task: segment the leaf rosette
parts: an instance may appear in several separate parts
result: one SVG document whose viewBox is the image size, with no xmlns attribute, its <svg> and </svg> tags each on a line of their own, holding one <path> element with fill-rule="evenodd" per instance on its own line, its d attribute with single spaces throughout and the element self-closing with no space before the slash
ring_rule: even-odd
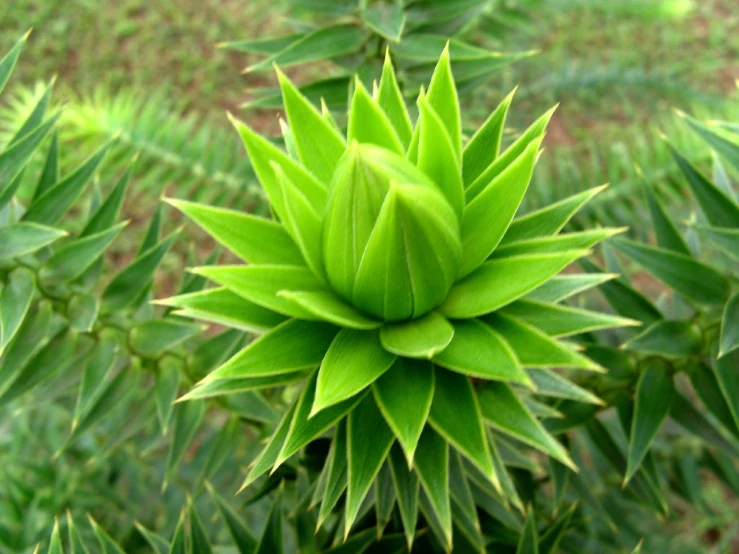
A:
<svg viewBox="0 0 739 554">
<path fill-rule="evenodd" d="M 535 448 L 570 467 L 575 467 L 565 449 L 545 429 L 535 414 L 538 395 L 596 403 L 600 400 L 551 368 L 597 371 L 601 368 L 559 337 L 634 323 L 630 320 L 560 305 L 564 299 L 603 282 L 613 275 L 558 274 L 616 230 L 608 229 L 560 233 L 573 214 L 601 189 L 587 191 L 515 218 L 531 178 L 551 111 L 539 118 L 501 153 L 502 135 L 512 93 L 464 145 L 459 105 L 447 48 L 441 56 L 428 88 L 418 95 L 418 118 L 414 125 L 401 96 L 389 56 L 372 94 L 357 79 L 349 110 L 346 137 L 327 110 L 318 111 L 278 69 L 287 121 L 283 127 L 285 152 L 241 122 L 234 121 L 273 210 L 274 220 L 178 200 L 169 201 L 247 264 L 193 268 L 219 287 L 165 300 L 185 315 L 254 332 L 262 335 L 201 381 L 184 399 L 202 398 L 299 382 L 303 383 L 264 450 L 253 464 L 244 486 L 283 463 L 319 436 L 332 432 L 332 449 L 315 498 L 321 502 L 319 525 L 331 512 L 346 489 L 344 528 L 348 533 L 383 465 L 390 467 L 408 541 L 412 541 L 419 508 L 445 545 L 451 545 L 453 520 L 451 472 L 479 476 L 513 503 L 521 506 L 496 445 L 504 435 Z"/>
</svg>

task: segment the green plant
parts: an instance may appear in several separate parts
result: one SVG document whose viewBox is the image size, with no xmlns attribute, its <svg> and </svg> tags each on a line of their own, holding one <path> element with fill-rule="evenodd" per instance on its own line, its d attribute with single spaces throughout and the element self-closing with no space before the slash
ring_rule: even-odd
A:
<svg viewBox="0 0 739 554">
<path fill-rule="evenodd" d="M 651 233 L 656 239 L 656 246 L 621 238 L 610 240 L 605 250 L 606 270 L 622 274 L 621 278 L 598 285 L 615 312 L 643 323 L 643 328 L 624 331 L 616 349 L 612 341 L 583 336 L 584 353 L 603 364 L 610 371 L 586 384 L 615 410 L 588 414 L 576 405 L 558 407 L 566 416 L 548 427 L 555 432 L 583 425 L 597 470 L 592 477 L 592 490 L 605 491 L 606 502 L 624 504 L 625 498 L 612 490 L 612 480 L 622 480 L 624 488 L 642 499 L 633 519 L 605 508 L 613 523 L 636 534 L 648 524 L 650 511 L 669 523 L 680 517 L 674 513 L 685 506 L 709 514 L 721 513 L 721 500 L 709 501 L 707 471 L 730 497 L 739 491 L 739 474 L 736 462 L 739 455 L 739 431 L 737 377 L 739 369 L 737 253 L 739 249 L 739 206 L 736 201 L 736 191 L 721 161 L 715 160 L 716 183 L 707 178 L 672 145 L 668 147 L 702 214 L 687 221 L 685 237 L 661 198 L 662 189 L 645 183 L 646 202 L 651 216 Z M 739 168 L 739 137 L 728 122 L 703 123 L 681 114 L 681 120 L 735 169 Z M 670 544 L 662 534 L 652 536 L 642 530 L 647 551 L 676 551 L 684 544 Z M 716 551 L 730 550 L 737 534 L 729 527 L 716 529 L 719 540 Z M 633 270 L 634 263 L 660 284 L 643 296 L 644 274 Z M 611 539 L 612 532 L 604 525 L 591 527 L 598 543 Z M 585 259 L 580 264 L 594 275 L 605 270 Z M 615 252 L 632 264 L 624 269 Z M 661 291 L 658 301 L 648 299 Z"/>
<path fill-rule="evenodd" d="M 704 214 L 688 220 L 684 240 L 662 200 L 683 189 L 647 189 L 658 247 L 612 238 L 603 249 L 608 273 L 582 254 L 614 230 L 572 232 L 571 216 L 598 191 L 590 190 L 515 217 L 533 171 L 549 112 L 503 149 L 509 96 L 463 147 L 459 111 L 447 50 L 418 102 L 420 116 L 414 127 L 407 115 L 389 59 L 374 96 L 357 83 L 349 112 L 348 147 L 328 112 L 320 113 L 282 76 L 287 114 L 284 152 L 241 123 L 236 123 L 274 211 L 273 219 L 177 200 L 170 201 L 251 266 L 218 266 L 218 251 L 179 286 L 178 295 L 150 306 L 152 276 L 173 238 L 158 238 L 167 221 L 159 209 L 132 264 L 111 273 L 102 260 L 123 224 L 116 223 L 130 171 L 111 188 L 101 161 L 109 144 L 67 177 L 58 177 L 60 153 L 48 88 L 0 149 L 0 456 L 0 552 L 98 552 L 408 552 L 441 552 L 454 546 L 455 552 L 693 552 L 708 549 L 700 531 L 715 526 L 715 551 L 731 548 L 735 501 L 720 496 L 739 487 L 735 377 L 737 361 L 736 199 L 732 178 L 739 150 L 735 124 L 688 122 L 726 162 L 714 164 L 714 185 L 675 150 L 675 156 Z M 617 250 L 665 283 L 660 289 L 638 274 L 631 280 L 661 299 L 652 303 L 629 283 Z M 0 61 L 0 89 L 5 85 L 23 42 Z M 583 309 L 603 304 L 587 292 L 597 286 L 619 316 Z M 204 336 L 194 318 L 231 328 Z M 573 259 L 588 273 L 555 275 Z M 47 154 L 37 168 L 30 159 L 39 149 Z M 226 286 L 205 290 L 207 275 Z M 244 495 L 230 499 L 246 473 Z M 383 275 L 409 287 L 386 286 Z M 246 346 L 248 332 L 263 335 Z M 640 224 L 636 236 L 652 234 Z"/>
<path fill-rule="evenodd" d="M 83 162 L 82 154 L 111 142 L 111 149 L 103 169 L 106 178 L 122 171 L 133 157 L 137 155 L 136 192 L 145 194 L 147 199 L 160 195 L 169 187 L 174 187 L 179 194 L 210 203 L 255 211 L 261 208 L 260 190 L 254 184 L 253 172 L 241 151 L 241 146 L 231 133 L 210 124 L 171 100 L 165 91 L 145 95 L 122 91 L 113 96 L 99 87 L 91 94 L 71 97 L 66 103 L 57 128 L 66 158 L 60 161 L 64 166 Z M 15 87 L 0 114 L 2 125 L 0 144 L 7 143 L 32 111 L 40 98 L 46 93 L 46 85 L 38 84 L 34 87 Z"/>
<path fill-rule="evenodd" d="M 303 85 L 300 91 L 315 103 L 323 103 L 330 109 L 344 109 L 356 73 L 368 87 L 380 72 L 387 48 L 391 50 L 398 75 L 399 86 L 407 97 L 415 96 L 419 86 L 427 81 L 449 37 L 468 27 L 496 3 L 490 0 L 465 0 L 461 2 L 446 2 L 435 0 L 344 0 L 337 2 L 321 0 L 288 0 L 291 12 L 300 16 L 295 22 L 298 32 L 280 37 L 222 43 L 222 47 L 266 57 L 246 68 L 247 73 L 271 70 L 274 63 L 282 67 L 301 66 L 318 62 L 330 62 L 341 69 L 334 75 Z M 482 85 L 503 68 L 513 62 L 528 56 L 532 53 L 504 54 L 456 38 L 451 40 L 450 50 L 457 87 L 460 92 Z M 262 88 L 253 90 L 254 98 L 243 105 L 247 108 L 281 108 L 280 90 Z"/>
<path fill-rule="evenodd" d="M 440 544 L 451 549 L 453 525 L 469 530 L 480 527 L 474 512 L 452 509 L 449 472 L 461 470 L 459 454 L 471 464 L 458 475 L 465 483 L 475 471 L 498 493 L 523 509 L 497 448 L 499 433 L 514 437 L 570 467 L 575 466 L 563 447 L 549 436 L 527 406 L 538 407 L 536 397 L 562 394 L 598 405 L 600 400 L 548 368 L 555 366 L 598 372 L 599 367 L 556 337 L 633 323 L 628 319 L 558 306 L 556 302 L 611 276 L 556 275 L 614 232 L 610 229 L 558 234 L 573 214 L 598 191 L 591 190 L 517 219 L 513 217 L 526 191 L 551 111 L 542 116 L 504 152 L 498 152 L 510 95 L 462 149 L 460 114 L 448 48 L 439 59 L 428 89 L 418 97 L 419 119 L 412 127 L 389 57 L 374 96 L 358 80 L 349 111 L 348 133 L 346 139 L 327 113 L 319 113 L 283 74 L 278 73 L 287 115 L 286 154 L 240 122 L 235 123 L 278 221 L 179 200 L 169 201 L 249 265 L 200 267 L 191 270 L 221 287 L 165 300 L 185 316 L 267 332 L 201 381 L 184 399 L 193 399 L 297 382 L 283 419 L 247 476 L 244 487 L 290 460 L 304 447 L 333 428 L 331 463 L 325 465 L 318 528 L 347 488 L 342 531 L 347 537 L 375 480 L 389 464 L 409 546 L 415 540 L 418 504 L 406 499 L 408 488 L 422 487 L 421 510 Z M 541 317 L 557 319 L 547 331 L 535 329 Z M 479 546 L 480 535 L 465 536 Z"/>
<path fill-rule="evenodd" d="M 687 200 L 689 196 L 679 168 L 674 162 L 670 147 L 663 137 L 668 135 L 670 144 L 681 151 L 690 164 L 701 166 L 713 162 L 715 175 L 726 173 L 708 145 L 671 114 L 652 118 L 647 129 L 636 127 L 601 132 L 601 140 L 594 142 L 585 140 L 569 147 L 556 146 L 556 156 L 543 157 L 532 179 L 531 190 L 526 207 L 530 209 L 545 205 L 565 196 L 581 192 L 588 183 L 610 183 L 609 188 L 590 202 L 575 216 L 579 226 L 597 223 L 612 225 L 624 225 L 648 216 L 648 208 L 639 193 L 645 183 L 651 186 L 659 186 L 661 198 L 667 209 L 680 217 L 689 215 L 691 207 Z M 735 94 L 723 102 L 721 108 L 714 106 L 712 110 L 698 106 L 693 111 L 705 118 L 714 117 L 730 120 L 739 119 L 739 103 Z M 649 234 L 647 226 L 634 226 L 634 230 L 642 240 Z"/>
<path fill-rule="evenodd" d="M 248 456 L 253 434 L 277 417 L 263 399 L 253 396 L 232 397 L 224 404 L 197 402 L 189 406 L 172 404 L 184 382 L 196 381 L 243 341 L 243 334 L 235 331 L 197 338 L 203 326 L 154 308 L 149 303 L 154 274 L 166 257 L 178 231 L 162 238 L 163 215 L 155 210 L 141 246 L 128 262 L 109 268 L 104 258 L 127 225 L 118 221 L 132 169 L 128 168 L 112 186 L 101 186 L 96 176 L 111 145 L 106 144 L 75 170 L 60 176 L 61 147 L 54 130 L 61 112 L 50 112 L 50 86 L 0 152 L 0 412 L 2 416 L 0 503 L 0 552 L 27 552 L 47 534 L 47 529 L 67 510 L 77 520 L 88 512 L 129 552 L 141 551 L 142 538 L 133 522 L 173 531 L 186 492 L 195 495 L 207 479 L 224 488 L 236 487 L 237 471 L 221 477 L 215 474 L 234 452 Z M 25 37 L 0 61 L 0 91 L 4 87 L 25 42 Z M 190 276 L 178 286 L 181 293 L 200 290 L 206 281 Z M 38 179 L 30 179 L 32 157 L 41 150 L 45 155 Z M 157 502 L 152 505 L 150 493 L 162 489 Z"/>
</svg>

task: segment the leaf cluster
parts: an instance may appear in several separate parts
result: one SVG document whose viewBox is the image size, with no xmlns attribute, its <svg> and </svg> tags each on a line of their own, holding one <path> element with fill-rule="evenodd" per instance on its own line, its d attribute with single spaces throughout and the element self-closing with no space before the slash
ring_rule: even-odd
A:
<svg viewBox="0 0 739 554">
<path fill-rule="evenodd" d="M 466 0 L 462 2 L 440 2 L 436 0 L 383 0 L 379 1 L 349 0 L 330 2 L 323 0 L 289 0 L 287 4 L 296 16 L 295 25 L 297 32 L 288 35 L 263 39 L 225 42 L 221 47 L 260 56 L 260 60 L 248 66 L 244 73 L 268 72 L 275 64 L 283 68 L 327 62 L 337 68 L 329 78 L 318 79 L 301 86 L 299 91 L 315 104 L 324 103 L 331 110 L 343 110 L 357 74 L 368 87 L 381 69 L 386 50 L 391 50 L 401 88 L 409 97 L 414 96 L 419 87 L 429 79 L 438 58 L 450 37 L 454 37 L 475 24 L 483 14 L 491 11 L 496 3 L 490 0 Z M 452 64 L 458 89 L 463 92 L 482 85 L 503 68 L 532 53 L 503 53 L 473 44 L 458 37 L 451 40 Z M 279 90 L 270 87 L 251 90 L 253 98 L 244 104 L 245 108 L 280 108 L 281 102 Z"/>
<path fill-rule="evenodd" d="M 176 295 L 151 307 L 153 278 L 176 235 L 162 237 L 163 213 L 159 208 L 136 255 L 121 271 L 107 271 L 103 258 L 126 225 L 117 221 L 132 169 L 111 163 L 121 175 L 108 188 L 96 178 L 114 144 L 106 144 L 69 175 L 60 176 L 59 117 L 46 90 L 0 152 L 0 409 L 13 418 L 13 440 L 0 443 L 6 461 L 1 489 L 0 546 L 11 552 L 27 551 L 48 536 L 48 552 L 374 552 L 488 552 L 616 551 L 666 548 L 656 541 L 683 505 L 708 510 L 703 474 L 708 469 L 727 490 L 738 492 L 737 372 L 739 347 L 736 258 L 739 209 L 731 177 L 739 159 L 735 124 L 680 119 L 717 153 L 711 179 L 702 174 L 686 145 L 668 146 L 677 167 L 699 210 L 688 222 L 678 221 L 664 203 L 673 193 L 646 183 L 644 191 L 652 226 L 637 224 L 636 237 L 655 235 L 656 245 L 613 236 L 614 229 L 575 230 L 570 219 L 600 191 L 584 191 L 519 214 L 550 113 L 542 116 L 507 147 L 502 145 L 510 95 L 465 143 L 448 50 L 419 98 L 416 122 L 408 114 L 393 64 L 387 60 L 375 91 L 354 84 L 345 136 L 327 109 L 317 110 L 284 75 L 279 78 L 288 119 L 283 126 L 284 150 L 235 122 L 274 213 L 272 218 L 177 199 L 171 202 L 247 265 L 217 266 L 217 252 L 180 284 Z M 0 89 L 5 85 L 24 41 L 0 61 Z M 25 175 L 34 152 L 44 154 L 38 181 Z M 643 289 L 643 271 L 663 285 L 662 297 Z M 616 315 L 609 315 L 589 292 L 597 288 Z M 601 262 L 588 250 L 606 238 Z M 558 273 L 575 260 L 585 273 Z M 197 319 L 213 325 L 216 332 L 204 336 Z M 231 497 L 242 480 L 243 495 Z"/>
</svg>

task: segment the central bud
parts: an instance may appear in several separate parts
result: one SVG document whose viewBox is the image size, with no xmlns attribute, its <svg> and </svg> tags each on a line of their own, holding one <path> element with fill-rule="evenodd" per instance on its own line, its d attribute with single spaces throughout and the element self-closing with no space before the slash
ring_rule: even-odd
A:
<svg viewBox="0 0 739 554">
<path fill-rule="evenodd" d="M 405 158 L 380 147 L 354 142 L 337 165 L 331 182 L 322 232 L 323 258 L 328 281 L 337 293 L 360 310 L 387 321 L 395 321 L 418 317 L 431 310 L 443 301 L 455 279 L 461 252 L 458 217 L 435 183 Z"/>
</svg>

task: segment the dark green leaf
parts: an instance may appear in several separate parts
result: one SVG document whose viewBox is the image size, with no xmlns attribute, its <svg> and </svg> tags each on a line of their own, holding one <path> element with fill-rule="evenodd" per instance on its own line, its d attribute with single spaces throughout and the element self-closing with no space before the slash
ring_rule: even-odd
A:
<svg viewBox="0 0 739 554">
<path fill-rule="evenodd" d="M 694 389 L 705 407 L 716 419 L 736 436 L 739 437 L 739 427 L 735 422 L 727 401 L 721 389 L 718 379 L 718 374 L 709 367 L 701 363 L 689 362 L 687 371 Z"/>
<path fill-rule="evenodd" d="M 255 550 L 252 554 L 283 554 L 284 550 L 283 531 L 283 519 L 282 500 L 283 492 L 281 487 L 276 498 L 273 502 L 263 531 Z"/>
<path fill-rule="evenodd" d="M 375 513 L 377 521 L 377 533 L 381 536 L 389 522 L 391 521 L 393 512 L 395 505 L 395 489 L 388 460 L 382 466 L 376 477 L 375 484 L 376 499 L 375 502 Z"/>
<path fill-rule="evenodd" d="M 671 152 L 681 170 L 687 179 L 688 183 L 702 210 L 707 220 L 714 226 L 733 228 L 739 227 L 739 207 L 734 200 L 730 198 L 719 188 L 705 177 L 673 147 L 668 143 Z"/>
<path fill-rule="evenodd" d="M 96 322 L 99 308 L 99 302 L 98 297 L 92 294 L 81 293 L 76 295 L 71 298 L 67 306 L 67 313 L 71 328 L 77 331 L 84 332 L 91 332 Z"/>
<path fill-rule="evenodd" d="M 577 503 L 573 503 L 561 516 L 550 525 L 539 539 L 539 554 L 553 554 L 557 552 L 557 548 L 563 535 L 567 531 L 573 515 L 577 508 Z"/>
<path fill-rule="evenodd" d="M 438 520 L 441 528 L 444 546 L 451 550 L 452 538 L 452 519 L 449 490 L 449 454 L 447 442 L 427 425 L 419 440 L 415 458 L 416 471 L 429 501 L 432 512 Z"/>
<path fill-rule="evenodd" d="M 80 234 L 80 238 L 97 234 L 113 227 L 119 215 L 131 174 L 130 167 L 122 176 L 106 199 L 92 215 L 88 221 Z"/>
<path fill-rule="evenodd" d="M 717 227 L 697 224 L 691 221 L 691 228 L 696 230 L 699 234 L 705 237 L 725 254 L 735 260 L 739 260 L 739 228 L 733 228 Z"/>
<path fill-rule="evenodd" d="M 188 509 L 188 517 L 190 528 L 190 533 L 189 548 L 192 554 L 212 554 L 213 550 L 206 532 L 194 506 L 191 502 Z"/>
<path fill-rule="evenodd" d="M 169 554 L 170 550 L 170 546 L 168 541 L 159 535 L 149 530 L 135 520 L 134 524 L 139 532 L 145 539 L 155 554 Z"/>
<path fill-rule="evenodd" d="M 55 375 L 63 373 L 75 362 L 75 349 L 78 337 L 72 330 L 62 330 L 49 343 L 44 345 L 20 370 L 13 381 L 5 384 L 5 388 L 0 395 L 0 405 L 10 402 Z"/>
<path fill-rule="evenodd" d="M 18 331 L 30 307 L 35 290 L 35 281 L 33 273 L 26 268 L 20 267 L 10 273 L 4 288 L 0 289 L 0 355 L 2 355 L 6 348 Z"/>
<path fill-rule="evenodd" d="M 18 178 L 31 157 L 59 118 L 61 112 L 57 113 L 35 129 L 0 153 L 0 196 L 0 209 L 8 202 L 13 195 L 18 182 L 13 180 Z M 40 223 L 47 223 L 49 222 L 33 220 Z"/>
<path fill-rule="evenodd" d="M 126 226 L 128 222 L 123 222 L 104 231 L 69 242 L 57 250 L 41 269 L 39 274 L 42 279 L 55 282 L 62 282 L 75 279 L 85 272 L 96 260 L 100 258 L 111 243 Z"/>
<path fill-rule="evenodd" d="M 430 410 L 434 391 L 434 369 L 430 362 L 422 360 L 414 360 L 402 357 L 397 359 L 392 367 L 372 385 L 377 404 L 397 438 L 406 456 L 409 466 L 412 465 L 417 444 Z"/>
<path fill-rule="evenodd" d="M 587 390 L 566 379 L 553 371 L 539 368 L 529 372 L 535 388 L 535 393 L 539 395 L 572 400 L 599 405 L 605 404 L 602 400 Z"/>
<path fill-rule="evenodd" d="M 541 286 L 526 295 L 526 299 L 543 302 L 547 302 L 556 303 L 582 292 L 586 291 L 594 287 L 599 286 L 618 277 L 618 274 L 602 273 L 596 273 L 594 274 L 575 274 L 559 275 L 552 278 Z"/>
<path fill-rule="evenodd" d="M 538 536 L 533 507 L 529 507 L 523 531 L 517 547 L 516 554 L 539 554 Z"/>
<path fill-rule="evenodd" d="M 174 410 L 173 435 L 167 458 L 166 467 L 165 480 L 163 485 L 163 489 L 174 475 L 184 455 L 186 450 L 194 438 L 202 421 L 205 414 L 205 401 L 193 401 L 177 405 Z"/>
<path fill-rule="evenodd" d="M 725 302 L 729 292 L 729 284 L 723 276 L 712 268 L 695 260 L 690 257 L 659 248 L 644 245 L 624 239 L 612 240 L 613 246 L 640 265 L 656 278 L 686 297 L 700 304 L 717 304 Z"/>
<path fill-rule="evenodd" d="M 314 400 L 317 380 L 315 374 L 308 381 L 300 396 L 296 410 L 290 426 L 288 434 L 280 451 L 275 465 L 279 466 L 301 448 L 319 436 L 333 425 L 349 412 L 364 398 L 365 394 L 360 394 L 325 409 L 311 417 L 310 412 Z"/>
<path fill-rule="evenodd" d="M 217 507 L 222 519 L 223 519 L 236 546 L 240 554 L 252 554 L 256 548 L 257 542 L 249 529 L 236 512 L 228 504 L 225 499 L 218 494 L 212 486 L 208 483 L 207 488 Z"/>
<path fill-rule="evenodd" d="M 203 326 L 174 319 L 154 319 L 135 326 L 130 330 L 129 337 L 130 348 L 135 352 L 143 357 L 156 358 L 168 350 L 172 349 L 181 343 L 193 337 L 204 330 Z"/>
<path fill-rule="evenodd" d="M 347 432 L 348 483 L 344 522 L 344 538 L 346 539 L 362 504 L 394 441 L 393 433 L 384 420 L 371 395 L 367 395 L 348 415 Z"/>
<path fill-rule="evenodd" d="M 103 554 L 125 554 L 125 553 L 117 542 L 94 520 L 89 513 L 87 516 L 91 526 L 96 536 Z"/>
<path fill-rule="evenodd" d="M 678 393 L 675 396 L 670 413 L 670 418 L 697 437 L 735 457 L 739 455 L 739 450 L 734 443 L 728 442 L 720 432 L 694 407 L 693 403 Z"/>
<path fill-rule="evenodd" d="M 44 167 L 39 177 L 34 193 L 33 200 L 34 200 L 46 192 L 50 188 L 59 181 L 60 177 L 59 170 L 59 142 L 58 131 L 55 131 L 52 136 Z"/>
<path fill-rule="evenodd" d="M 406 17 L 402 7 L 394 2 L 387 3 L 383 2 L 371 5 L 362 10 L 362 19 L 367 26 L 374 31 L 385 38 L 396 43 L 400 41 L 406 21 Z"/>
<path fill-rule="evenodd" d="M 627 460 L 620 446 L 614 439 L 611 431 L 597 418 L 592 418 L 585 425 L 588 435 L 597 451 L 601 454 L 610 466 L 620 473 L 626 473 L 627 465 Z M 668 509 L 667 501 L 659 488 L 646 477 L 644 473 L 638 473 L 629 485 L 631 491 L 637 494 L 641 500 L 660 513 L 666 514 Z M 574 485 L 577 481 L 571 475 L 571 481 Z"/>
<path fill-rule="evenodd" d="M 650 326 L 624 344 L 623 348 L 640 352 L 668 357 L 685 357 L 699 353 L 702 347 L 702 339 L 700 331 L 690 320 L 680 321 L 669 321 L 663 320 L 655 323 Z"/>
<path fill-rule="evenodd" d="M 32 223 L 24 223 L 22 222 L 0 227 L 0 259 L 8 259 L 17 257 L 32 253 L 57 240 L 62 237 L 67 235 L 66 231 Z"/>
<path fill-rule="evenodd" d="M 389 458 L 390 467 L 392 474 L 396 491 L 397 502 L 409 551 L 412 546 L 415 534 L 415 530 L 418 514 L 419 481 L 416 472 L 408 468 L 403 461 L 403 455 L 401 449 L 396 446 L 391 447 Z"/>
<path fill-rule="evenodd" d="M 473 462 L 490 481 L 499 485 L 493 466 L 488 447 L 485 430 L 476 394 L 469 377 L 435 367 L 435 386 L 433 400 L 428 420 L 437 432 Z"/>
<path fill-rule="evenodd" d="M 576 467 L 565 450 L 542 426 L 527 409 L 509 386 L 503 383 L 488 382 L 477 391 L 483 417 L 495 428 L 550 455 L 570 468 L 576 471 Z"/>
<path fill-rule="evenodd" d="M 237 329 L 229 329 L 213 336 L 200 343 L 190 355 L 188 360 L 189 370 L 192 378 L 202 378 L 209 372 L 219 366 L 240 348 L 244 341 L 244 335 Z"/>
<path fill-rule="evenodd" d="M 634 412 L 631 425 L 627 465 L 624 483 L 628 482 L 634 475 L 648 451 L 660 427 L 670 411 L 675 395 L 675 390 L 672 379 L 664 365 L 649 365 L 642 371 L 637 385 Z"/>
<path fill-rule="evenodd" d="M 292 40 L 295 35 L 288 37 L 282 37 L 285 45 L 281 50 L 275 52 L 269 57 L 247 68 L 247 71 L 259 71 L 272 68 L 275 64 L 283 67 L 330 59 L 350 54 L 358 50 L 365 40 L 365 35 L 360 27 L 353 25 L 332 25 L 301 36 L 296 40 Z M 274 50 L 274 46 L 270 43 L 269 50 Z M 264 51 L 263 44 L 259 50 Z M 252 43 L 251 50 L 256 46 Z M 243 43 L 240 49 L 244 48 Z"/>
<path fill-rule="evenodd" d="M 284 444 L 297 406 L 297 400 L 291 404 L 289 409 L 285 411 L 279 424 L 270 438 L 267 445 L 250 465 L 250 470 L 241 487 L 240 491 L 243 490 L 266 471 L 273 467 Z"/>
<path fill-rule="evenodd" d="M 328 468 L 326 488 L 322 498 L 317 524 L 317 529 L 322 525 L 326 518 L 330 516 L 341 496 L 347 486 L 348 458 L 347 453 L 347 431 L 345 422 L 340 422 L 337 426 L 335 431 L 328 458 L 326 463 Z"/>
<path fill-rule="evenodd" d="M 164 359 L 158 365 L 155 377 L 155 384 L 154 391 L 158 418 L 163 435 L 167 433 L 169 425 L 174 408 L 174 403 L 177 397 L 180 381 L 180 374 L 184 369 L 180 361 L 174 361 L 170 359 Z"/>
<path fill-rule="evenodd" d="M 89 551 L 81 539 L 80 534 L 72 517 L 68 509 L 67 514 L 67 520 L 70 550 L 70 554 L 89 554 Z"/>
<path fill-rule="evenodd" d="M 739 293 L 735 293 L 727 302 L 725 306 L 722 318 L 721 329 L 720 346 L 718 356 L 720 358 L 739 348 Z"/>
<path fill-rule="evenodd" d="M 30 29 L 25 35 L 16 42 L 9 52 L 6 53 L 0 61 L 0 93 L 3 90 L 13 71 L 18 58 L 31 32 Z"/>
<path fill-rule="evenodd" d="M 739 428 L 739 379 L 737 379 L 739 364 L 739 352 L 735 351 L 714 361 L 714 366 L 716 377 L 734 420 L 736 427 Z"/>
<path fill-rule="evenodd" d="M 160 239 L 161 228 L 162 224 L 162 204 L 158 203 L 150 220 L 145 234 L 136 255 L 138 257 L 145 253 L 155 246 Z"/>
<path fill-rule="evenodd" d="M 123 309 L 131 305 L 149 285 L 156 269 L 169 249 L 179 231 L 175 231 L 147 252 L 136 259 L 113 278 L 104 291 L 101 300 L 102 311 L 109 312 Z"/>
<path fill-rule="evenodd" d="M 548 456 L 548 464 L 549 474 L 551 475 L 553 487 L 553 494 L 552 498 L 553 504 L 553 515 L 557 514 L 561 505 L 562 505 L 569 483 L 569 478 L 571 470 L 559 462 Z"/>
<path fill-rule="evenodd" d="M 98 168 L 110 147 L 110 143 L 103 146 L 76 170 L 70 175 L 52 187 L 41 196 L 32 202 L 22 219 L 26 221 L 52 225 L 60 219 L 81 195 L 95 172 Z"/>
<path fill-rule="evenodd" d="M 53 314 L 51 301 L 40 301 L 35 308 L 24 320 L 15 338 L 9 345 L 6 352 L 0 358 L 0 380 L 5 386 L 12 381 L 29 360 L 39 352 L 49 342 Z"/>
<path fill-rule="evenodd" d="M 662 314 L 648 299 L 625 282 L 621 278 L 610 280 L 600 285 L 600 290 L 603 294 L 608 302 L 619 315 L 647 324 L 653 323 L 662 320 Z M 587 271 L 591 273 L 602 273 L 600 268 L 586 259 L 581 259 L 578 263 Z"/>
<path fill-rule="evenodd" d="M 74 411 L 72 429 L 76 428 L 80 421 L 89 411 L 105 389 L 106 382 L 114 366 L 118 347 L 115 341 L 111 336 L 103 335 L 93 349 L 84 368 Z"/>
<path fill-rule="evenodd" d="M 689 256 L 691 255 L 687 245 L 680 234 L 675 224 L 668 214 L 660 199 L 655 196 L 651 185 L 644 182 L 644 187 L 651 216 L 652 223 L 658 244 L 661 248 Z"/>
</svg>

